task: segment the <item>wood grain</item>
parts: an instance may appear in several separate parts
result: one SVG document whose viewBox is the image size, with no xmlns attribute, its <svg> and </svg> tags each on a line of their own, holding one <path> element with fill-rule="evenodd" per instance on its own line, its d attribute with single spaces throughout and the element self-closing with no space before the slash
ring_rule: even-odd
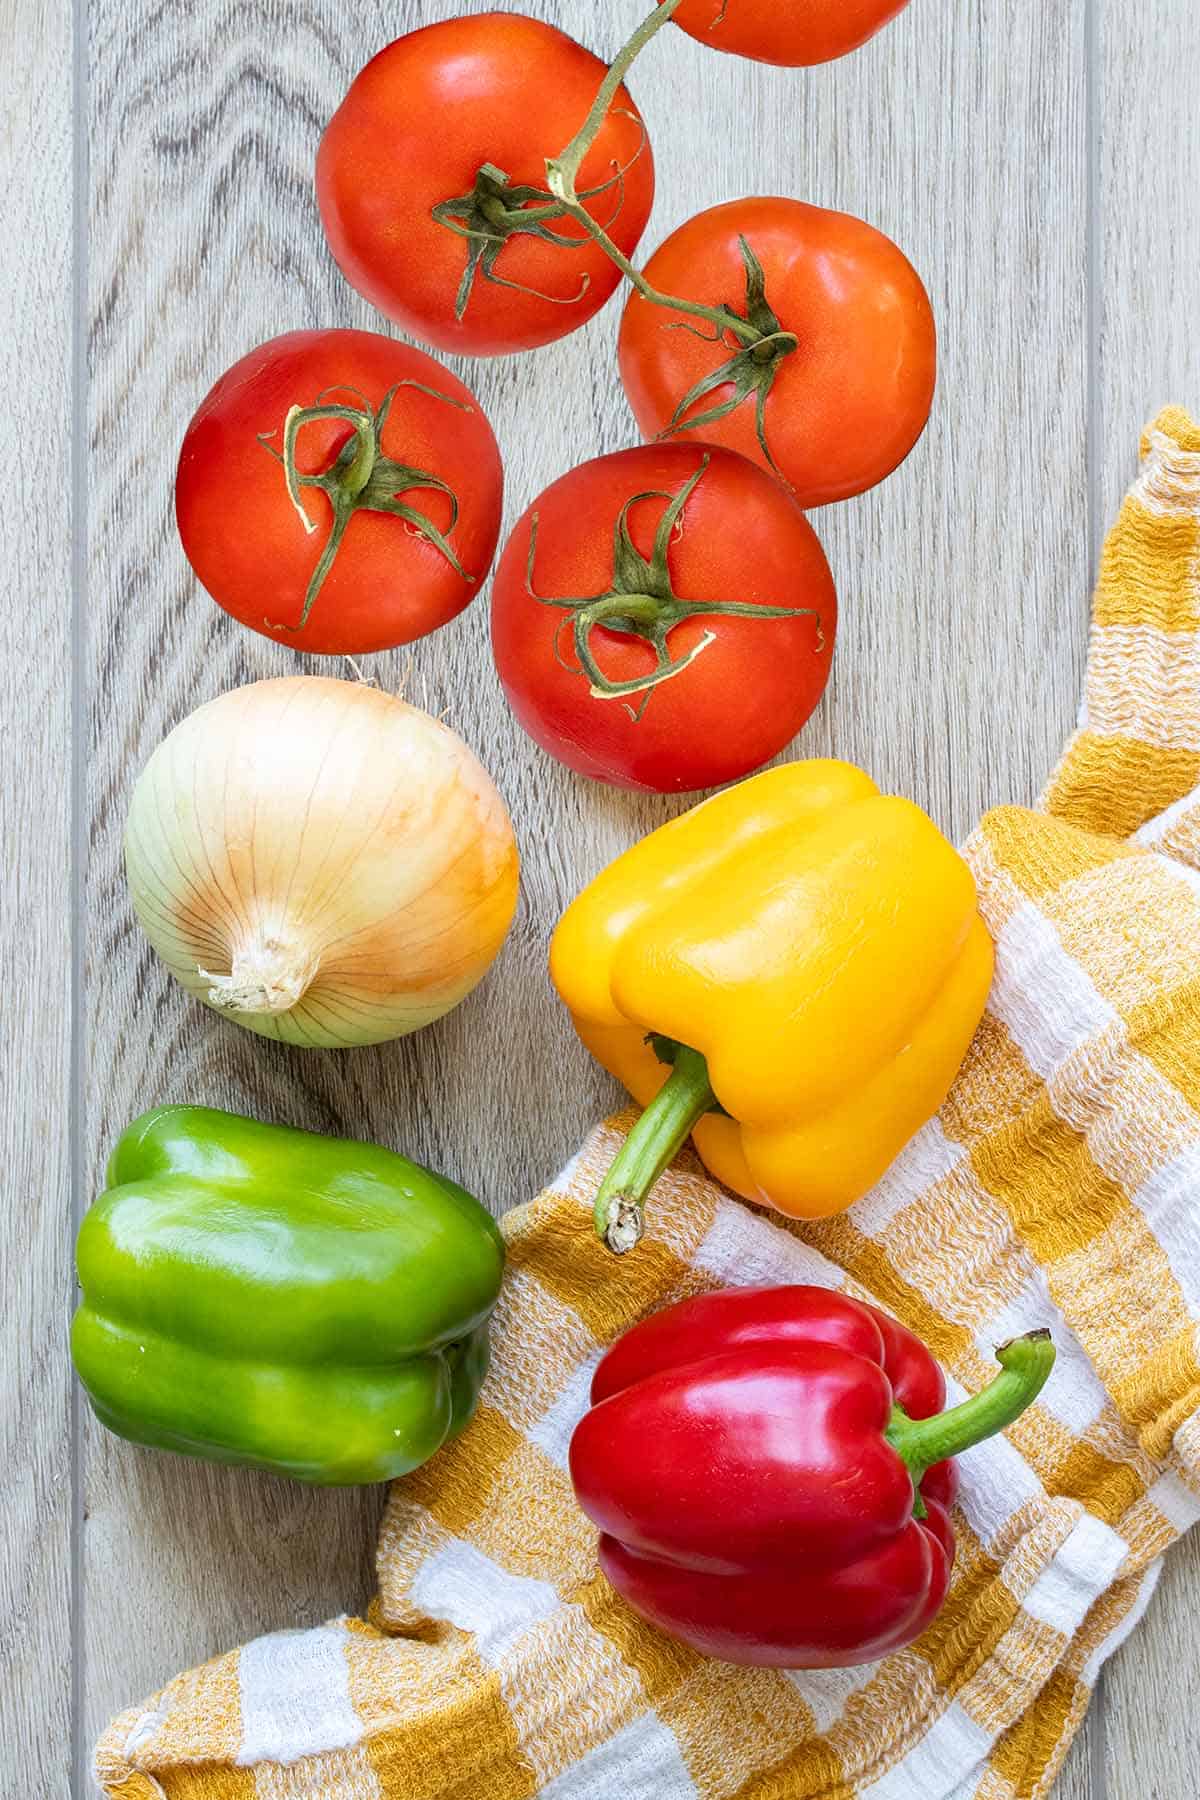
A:
<svg viewBox="0 0 1200 1800">
<path fill-rule="evenodd" d="M 1152 0 L 1133 11 L 1120 0 L 1104 0 L 1098 20 L 1095 138 L 1096 278 L 1093 360 L 1096 460 L 1093 476 L 1099 534 L 1134 471 L 1138 431 L 1165 402 L 1183 403 L 1200 419 L 1200 10 L 1189 0 Z M 1169 1556 L 1148 1617 L 1104 1672 L 1102 1717 L 1108 1800 L 1191 1800 L 1200 1766 L 1200 1726 L 1195 1707 L 1178 1702 L 1200 1655 L 1196 1597 L 1200 1587 L 1200 1540 L 1195 1532 Z"/>
<path fill-rule="evenodd" d="M 0 712 L 5 778 L 0 784 L 0 837 L 4 864 L 0 970 L 0 1134 L 6 1150 L 0 1271 L 0 1695 L 2 1791 L 51 1796 L 65 1796 L 70 1778 L 72 1567 L 71 1377 L 63 1346 L 70 1291 L 71 1221 L 69 1119 L 71 986 L 70 889 L 72 478 L 70 448 L 73 288 L 71 242 L 72 154 L 69 15 L 41 0 L 3 0 L 0 31 L 7 48 L 4 124 L 0 136 L 0 267 L 0 336 L 9 456 L 0 527 L 0 563 L 7 575 L 0 617 Z M 36 153 L 24 121 L 37 120 Z"/>
<path fill-rule="evenodd" d="M 1200 153 L 1193 114 L 1200 22 L 1193 0 L 946 6 L 920 0 L 870 46 L 838 65 L 799 74 L 738 64 L 668 32 L 632 80 L 654 138 L 661 184 L 647 249 L 700 205 L 769 187 L 860 213 L 895 236 L 925 276 L 941 326 L 941 386 L 930 431 L 904 468 L 872 495 L 814 516 L 838 578 L 844 616 L 834 681 L 797 752 L 845 754 L 921 801 L 958 836 L 988 803 L 1034 797 L 1073 719 L 1083 660 L 1090 551 L 1128 473 L 1137 423 L 1162 398 L 1200 399 L 1190 284 L 1200 263 Z M 349 18 L 332 0 L 90 0 L 90 572 L 86 658 L 86 1187 L 124 1122 L 156 1100 L 193 1099 L 401 1145 L 472 1186 L 498 1212 L 527 1195 L 560 1163 L 613 1090 L 571 1037 L 544 977 L 545 939 L 565 900 L 611 855 L 673 809 L 582 784 L 538 753 L 508 717 L 488 656 L 485 600 L 415 651 L 409 691 L 467 735 L 504 788 L 523 838 L 524 894 L 510 946 L 486 984 L 446 1021 L 401 1044 L 341 1056 L 282 1051 L 215 1019 L 172 986 L 133 925 L 120 874 L 120 834 L 132 779 L 164 732 L 200 701 L 240 681 L 302 667 L 301 659 L 237 629 L 196 589 L 170 516 L 171 473 L 182 428 L 212 379 L 258 340 L 304 324 L 383 325 L 341 280 L 325 252 L 311 195 L 311 164 L 320 129 L 361 62 L 392 36 L 446 10 L 368 0 Z M 38 159 L 5 127 L 4 266 L 30 262 L 34 280 L 4 285 L 3 343 L 22 347 L 13 418 L 28 490 L 44 496 L 21 543 L 38 605 L 5 607 L 0 682 L 24 777 L 0 795 L 15 930 L 4 932 L 5 1047 L 27 1078 L 3 1092 L 17 1248 L 2 1270 L 5 1379 L 0 1717 L 15 1716 L 24 1792 L 65 1793 L 70 1729 L 68 1388 L 62 1330 L 68 1286 L 66 1109 L 69 960 L 65 943 L 67 641 L 68 542 L 59 445 L 45 421 L 68 416 L 67 123 L 63 22 L 39 0 L 3 0 L 17 47 L 18 110 L 38 119 Z M 261 1629 L 312 1622 L 366 1599 L 378 1494 L 327 1494 L 130 1450 L 84 1417 L 74 1456 L 84 1499 L 78 1737 L 85 1751 L 110 1714 L 182 1667 Z M 509 519 L 572 462 L 636 441 L 613 369 L 613 307 L 580 333 L 529 358 L 459 366 L 491 416 L 506 455 Z M 1182 1652 L 1195 1659 L 1188 1552 L 1177 1553 L 1149 1622 L 1113 1667 L 1107 1728 L 1096 1710 L 1059 1780 L 1058 1800 L 1192 1800 L 1196 1741 L 1162 1702 Z M 640 9 L 529 4 L 602 53 L 614 49 Z M 407 657 L 375 659 L 373 678 L 398 688 Z"/>
</svg>

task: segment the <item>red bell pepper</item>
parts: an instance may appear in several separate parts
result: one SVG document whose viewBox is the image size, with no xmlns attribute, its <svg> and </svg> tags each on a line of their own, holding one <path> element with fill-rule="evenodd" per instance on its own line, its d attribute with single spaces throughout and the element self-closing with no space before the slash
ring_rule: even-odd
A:
<svg viewBox="0 0 1200 1800">
<path fill-rule="evenodd" d="M 945 1597 L 955 1552 L 949 1513 L 958 1483 L 950 1457 L 1009 1425 L 1036 1398 L 1056 1356 L 1047 1331 L 1020 1336 L 996 1351 L 1002 1371 L 985 1390 L 946 1412 L 942 1372 L 915 1335 L 875 1308 L 836 1292 L 803 1286 L 727 1290 L 681 1302 L 641 1322 L 614 1344 L 595 1371 L 591 1405 L 570 1443 L 570 1470 L 580 1505 L 601 1530 L 599 1560 L 609 1580 L 640 1615 L 703 1653 L 737 1663 L 803 1668 L 848 1666 L 873 1661 L 912 1642 L 934 1618 Z"/>
</svg>

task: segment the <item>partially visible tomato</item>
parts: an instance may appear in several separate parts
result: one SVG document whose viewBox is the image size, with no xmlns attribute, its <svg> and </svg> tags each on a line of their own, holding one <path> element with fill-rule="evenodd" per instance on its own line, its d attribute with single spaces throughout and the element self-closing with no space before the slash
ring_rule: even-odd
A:
<svg viewBox="0 0 1200 1800">
<path fill-rule="evenodd" d="M 836 628 L 836 593 L 820 541 L 798 507 L 778 483 L 739 455 L 704 445 L 668 444 L 626 450 L 582 464 L 551 485 L 518 521 L 502 553 L 493 587 L 492 638 L 497 668 L 517 719 L 540 745 L 572 769 L 617 786 L 680 793 L 733 781 L 766 762 L 787 744 L 811 714 L 827 682 Z"/>
<path fill-rule="evenodd" d="M 612 294 L 620 278 L 617 268 L 576 222 L 557 211 L 546 187 L 545 161 L 566 147 L 588 115 L 607 70 L 600 60 L 553 26 L 515 13 L 495 12 L 443 21 L 412 32 L 384 48 L 358 75 L 321 139 L 316 171 L 318 203 L 332 253 L 351 284 L 408 332 L 436 346 L 475 355 L 525 350 L 558 339 L 589 319 Z M 577 182 L 579 197 L 626 255 L 632 255 L 649 215 L 654 193 L 653 157 L 640 115 L 625 87 L 620 88 L 584 161 Z"/>
<path fill-rule="evenodd" d="M 496 437 L 470 391 L 445 367 L 416 348 L 361 330 L 294 331 L 257 347 L 221 377 L 201 404 L 185 433 L 176 478 L 176 513 L 184 551 L 201 582 L 222 608 L 248 627 L 295 649 L 326 654 L 371 652 L 410 642 L 450 620 L 477 595 L 492 563 L 501 519 L 503 477 Z M 291 493 L 283 456 L 289 445 L 295 468 Z"/>
<path fill-rule="evenodd" d="M 936 373 L 936 334 L 932 310 L 920 277 L 893 241 L 858 218 L 786 198 L 750 198 L 715 206 L 684 223 L 652 255 L 643 273 L 658 292 L 715 306 L 724 305 L 761 323 L 761 361 L 750 351 L 733 367 L 741 343 L 728 332 L 718 342 L 671 311 L 630 293 L 618 338 L 621 375 L 638 424 L 647 438 L 694 433 L 776 469 L 804 508 L 852 496 L 879 482 L 904 459 L 921 434 L 931 408 Z"/>
<path fill-rule="evenodd" d="M 692 37 L 713 48 L 767 63 L 791 67 L 813 65 L 830 61 L 858 48 L 903 10 L 909 0 L 793 0 L 786 6 L 773 5 L 770 0 L 684 0 L 673 19 Z"/>
</svg>

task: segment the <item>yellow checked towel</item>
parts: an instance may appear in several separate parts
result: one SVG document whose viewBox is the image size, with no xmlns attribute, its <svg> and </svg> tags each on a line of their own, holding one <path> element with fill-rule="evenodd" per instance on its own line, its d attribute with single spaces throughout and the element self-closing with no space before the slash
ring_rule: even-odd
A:
<svg viewBox="0 0 1200 1800">
<path fill-rule="evenodd" d="M 616 1265 L 592 1238 L 588 1206 L 622 1121 L 601 1128 L 553 1188 L 505 1220 L 511 1265 L 494 1332 L 494 1362 L 478 1417 L 462 1439 L 392 1490 L 379 1544 L 379 1594 L 370 1617 L 261 1639 L 179 1679 L 113 1724 L 98 1749 L 98 1775 L 113 1800 L 528 1800 L 1009 1800 L 1044 1794 L 1084 1711 L 1100 1665 L 1145 1608 L 1164 1551 L 1200 1512 L 1200 481 L 1200 430 L 1174 409 L 1147 432 L 1142 472 L 1105 547 L 1082 723 L 1038 812 L 1004 808 L 987 816 L 968 848 L 999 957 L 990 1007 L 950 1099 L 872 1194 L 843 1217 L 801 1230 L 726 1197 L 685 1157 L 662 1183 L 645 1243 Z M 594 1532 L 572 1503 L 565 1451 L 602 1347 L 647 1310 L 708 1286 L 815 1280 L 876 1300 L 921 1334 L 962 1389 L 989 1379 L 993 1344 L 1036 1323 L 1052 1327 L 1060 1360 L 1040 1402 L 1006 1435 L 966 1455 L 956 1577 L 944 1612 L 919 1644 L 877 1666 L 817 1674 L 747 1671 L 702 1659 L 635 1619 L 596 1571 Z"/>
</svg>

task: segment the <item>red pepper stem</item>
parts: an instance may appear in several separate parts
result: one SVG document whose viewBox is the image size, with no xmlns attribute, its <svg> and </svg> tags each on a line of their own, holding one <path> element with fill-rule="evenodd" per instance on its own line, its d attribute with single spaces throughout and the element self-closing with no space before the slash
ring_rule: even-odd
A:
<svg viewBox="0 0 1200 1800">
<path fill-rule="evenodd" d="M 597 1233 L 615 1255 L 633 1248 L 644 1233 L 644 1199 L 680 1149 L 700 1117 L 716 1105 L 704 1056 L 683 1044 L 674 1050 L 672 1073 L 631 1130 L 603 1180 L 595 1200 L 594 1216 Z"/>
<path fill-rule="evenodd" d="M 944 1412 L 919 1420 L 910 1419 L 898 1406 L 884 1435 L 908 1466 L 916 1490 L 929 1468 L 1006 1429 L 1037 1398 L 1051 1371 L 1057 1354 L 1048 1330 L 1038 1329 L 1008 1341 L 995 1351 L 1002 1370 L 984 1389 Z"/>
</svg>

